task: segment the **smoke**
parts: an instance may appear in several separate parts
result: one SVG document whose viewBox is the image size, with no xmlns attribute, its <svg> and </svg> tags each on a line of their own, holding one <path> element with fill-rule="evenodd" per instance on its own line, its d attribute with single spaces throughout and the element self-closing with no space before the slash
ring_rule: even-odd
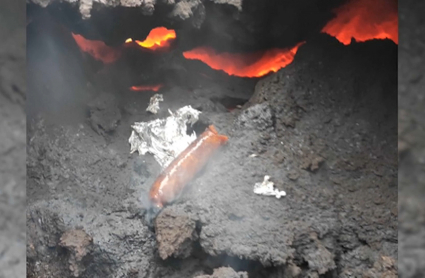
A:
<svg viewBox="0 0 425 278">
<path fill-rule="evenodd" d="M 27 111 L 29 120 L 39 114 L 44 114 L 47 121 L 64 122 L 70 122 L 81 121 L 85 114 L 85 104 L 90 97 L 89 90 L 87 86 L 88 78 L 84 68 L 81 54 L 72 37 L 70 32 L 68 32 L 54 21 L 50 19 L 48 15 L 45 13 L 40 16 L 35 18 L 27 27 L 27 53 L 28 91 Z"/>
</svg>

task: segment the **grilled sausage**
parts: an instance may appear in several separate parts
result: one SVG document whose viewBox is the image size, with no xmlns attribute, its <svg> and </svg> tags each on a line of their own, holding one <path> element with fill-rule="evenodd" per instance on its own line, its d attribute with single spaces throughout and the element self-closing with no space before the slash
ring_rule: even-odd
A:
<svg viewBox="0 0 425 278">
<path fill-rule="evenodd" d="M 160 208 L 178 198 L 185 187 L 206 164 L 210 157 L 224 144 L 228 141 L 228 137 L 223 135 L 218 134 L 214 126 L 210 125 L 207 129 L 178 156 L 173 161 L 160 175 L 156 180 L 152 186 L 149 194 L 150 200 L 154 207 Z"/>
</svg>

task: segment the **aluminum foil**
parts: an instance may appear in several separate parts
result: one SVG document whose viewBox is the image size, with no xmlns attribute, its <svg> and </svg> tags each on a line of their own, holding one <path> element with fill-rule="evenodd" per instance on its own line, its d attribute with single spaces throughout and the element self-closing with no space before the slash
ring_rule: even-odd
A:
<svg viewBox="0 0 425 278">
<path fill-rule="evenodd" d="M 254 193 L 256 194 L 268 196 L 274 196 L 279 199 L 283 196 L 286 196 L 286 192 L 284 191 L 278 191 L 280 190 L 274 188 L 274 183 L 270 181 L 270 176 L 265 175 L 263 182 L 259 183 L 255 183 L 254 188 Z"/>
<path fill-rule="evenodd" d="M 160 108 L 159 107 L 159 103 L 160 101 L 164 101 L 163 96 L 162 94 L 154 94 L 150 99 L 150 103 L 146 110 L 146 111 L 150 112 L 154 114 L 156 114 Z"/>
<path fill-rule="evenodd" d="M 164 170 L 174 159 L 194 141 L 197 137 L 195 131 L 190 135 L 187 134 L 187 125 L 193 125 L 199 118 L 201 112 L 193 108 L 189 105 L 179 109 L 174 113 L 169 110 L 170 116 L 164 119 L 158 119 L 148 122 L 137 122 L 132 125 L 132 132 L 129 141 L 131 148 L 130 153 L 138 152 L 141 156 L 147 153 L 151 153 Z"/>
</svg>

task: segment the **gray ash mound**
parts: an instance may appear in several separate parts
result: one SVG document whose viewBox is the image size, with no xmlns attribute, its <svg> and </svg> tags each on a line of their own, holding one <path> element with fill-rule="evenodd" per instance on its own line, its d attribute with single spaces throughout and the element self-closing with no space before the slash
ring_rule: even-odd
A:
<svg viewBox="0 0 425 278">
<path fill-rule="evenodd" d="M 31 124 L 28 151 L 28 191 L 31 197 L 28 206 L 28 261 L 30 277 L 68 277 L 77 272 L 69 262 L 73 253 L 59 245 L 61 236 L 69 230 L 83 229 L 92 239 L 92 243 L 79 263 L 78 277 L 195 277 L 201 275 L 208 277 L 300 277 L 351 277 L 363 274 L 397 276 L 397 57 L 397 46 L 391 41 L 372 41 L 345 46 L 326 35 L 319 35 L 301 47 L 293 62 L 285 68 L 258 81 L 254 89 L 249 80 L 205 80 L 203 85 L 190 89 L 180 86 L 163 89 L 164 98 L 158 116 L 145 113 L 148 97 L 144 95 L 122 94 L 116 105 L 123 113 L 114 132 L 101 135 L 92 130 L 90 123 L 67 125 L 38 120 Z M 140 199 L 147 194 L 160 169 L 152 157 L 129 155 L 128 138 L 130 134 L 130 125 L 136 121 L 147 121 L 167 115 L 167 109 L 175 110 L 185 105 L 202 108 L 201 127 L 213 123 L 220 133 L 230 136 L 228 144 L 191 183 L 183 196 L 160 213 L 154 231 L 145 224 L 143 203 Z M 264 175 L 269 175 L 277 188 L 288 194 L 281 199 L 253 194 L 254 183 L 263 181 Z M 229 112 L 215 99 L 248 99 L 244 105 Z M 129 104 L 139 107 L 127 114 Z M 228 265 L 233 269 L 218 270 Z"/>
</svg>

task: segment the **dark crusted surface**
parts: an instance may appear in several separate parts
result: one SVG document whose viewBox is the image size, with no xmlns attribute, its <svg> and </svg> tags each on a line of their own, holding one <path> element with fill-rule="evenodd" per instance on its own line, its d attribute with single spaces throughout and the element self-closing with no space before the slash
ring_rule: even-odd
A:
<svg viewBox="0 0 425 278">
<path fill-rule="evenodd" d="M 206 79 L 196 88 L 178 86 L 163 89 L 164 101 L 158 114 L 153 116 L 145 112 L 151 93 L 115 92 L 119 99 L 116 105 L 124 112 L 116 131 L 106 138 L 95 133 L 87 122 L 71 125 L 48 121 L 34 121 L 30 130 L 28 150 L 28 190 L 29 194 L 28 229 L 29 270 L 32 277 L 56 277 L 69 275 L 65 256 L 56 246 L 63 231 L 81 226 L 93 239 L 93 257 L 82 277 L 190 277 L 211 272 L 214 268 L 230 265 L 235 271 L 247 271 L 253 277 L 309 277 L 325 274 L 335 277 L 351 277 L 368 272 L 380 275 L 387 271 L 396 272 L 396 263 L 383 263 L 397 261 L 397 198 L 396 59 L 397 47 L 390 41 L 375 41 L 346 47 L 324 34 L 301 47 L 294 62 L 286 68 L 259 81 L 254 91 L 249 81 L 222 80 L 218 82 Z M 181 199 L 167 209 L 195 222 L 199 239 L 190 258 L 160 260 L 154 232 L 145 225 L 143 205 L 150 187 L 159 172 L 159 167 L 151 156 L 129 155 L 128 139 L 131 123 L 168 116 L 167 109 L 175 110 L 187 104 L 204 108 L 198 132 L 212 122 L 220 132 L 229 136 L 229 143 L 194 181 Z M 287 196 L 281 199 L 253 194 L 254 183 L 263 180 L 264 175 L 270 175 L 278 188 L 287 191 Z M 243 108 L 227 112 L 217 100 L 227 97 L 247 99 L 251 99 Z"/>
<path fill-rule="evenodd" d="M 336 43 L 326 40 L 306 45 L 299 53 L 298 60 L 277 74 L 260 81 L 253 96 L 254 102 L 269 103 L 274 113 L 275 124 L 263 131 L 265 125 L 259 120 L 257 128 L 235 125 L 222 131 L 230 136 L 228 148 L 188 195 L 188 202 L 177 206 L 188 206 L 188 211 L 195 212 L 201 223 L 200 244 L 209 255 L 226 254 L 260 262 L 264 265 L 282 265 L 292 261 L 307 261 L 310 271 L 322 274 L 333 269 L 337 261 L 341 278 L 348 272 L 361 273 L 380 256 L 396 256 L 397 247 L 396 126 L 395 78 L 396 48 L 391 42 L 382 42 L 382 49 L 393 49 L 373 62 L 360 50 L 356 55 L 334 63 L 332 58 L 321 52 L 320 45 L 329 46 L 336 60 L 338 55 L 349 51 Z M 252 195 L 253 182 L 261 181 L 265 174 L 270 175 L 280 188 L 287 190 L 288 196 L 282 200 Z M 319 156 L 325 161 L 315 173 L 303 170 L 305 161 L 315 161 Z M 361 249 L 368 254 L 367 263 L 360 267 L 352 256 Z M 377 71 L 371 67 L 373 63 L 376 67 L 385 65 L 388 61 L 392 66 L 369 79 L 370 74 Z M 299 177 L 293 182 L 288 176 L 293 171 L 299 171 Z M 281 120 L 292 116 L 295 129 Z M 369 68 L 372 72 L 351 71 L 354 67 Z M 255 158 L 248 158 L 251 153 L 260 154 Z M 376 46 L 371 42 L 369 52 Z M 259 94 L 265 95 L 260 102 Z M 387 103 L 387 107 L 377 105 Z M 380 92 L 378 88 L 387 88 Z M 253 119 L 262 117 L 253 115 Z"/>
<path fill-rule="evenodd" d="M 8 278 L 25 277 L 25 270 L 25 193 L 25 115 L 24 111 L 25 97 L 25 44 L 24 11 L 25 4 L 20 1 L 10 1 L 0 2 L 0 36 L 2 40 L 0 44 L 0 277 Z"/>
<path fill-rule="evenodd" d="M 327 21 L 333 16 L 330 10 L 346 0 L 317 1 L 303 0 L 270 0 L 266 1 L 248 0 L 183 0 L 179 1 L 169 0 L 140 0 L 108 1 L 88 0 L 81 1 L 67 0 L 63 1 L 49 0 L 30 0 L 28 12 L 30 17 L 45 16 L 38 14 L 40 10 L 46 10 L 61 23 L 74 32 L 83 34 L 85 38 L 101 40 L 110 45 L 122 45 L 127 38 L 143 40 L 153 28 L 160 26 L 176 29 L 180 49 L 186 49 L 201 45 L 208 45 L 217 50 L 234 51 L 238 52 L 272 48 L 292 46 L 320 31 Z"/>
<path fill-rule="evenodd" d="M 425 33 L 425 25 L 422 12 L 425 8 L 424 2 L 404 1 L 400 3 L 400 38 L 401 42 L 399 56 L 399 149 L 400 153 L 399 172 L 399 212 L 400 216 L 399 243 L 400 256 L 399 265 L 399 271 L 400 277 L 423 277 L 425 273 L 425 204 L 424 200 L 425 192 L 425 116 L 425 80 L 423 76 L 425 69 L 424 59 L 425 43 L 424 37 Z"/>
</svg>

